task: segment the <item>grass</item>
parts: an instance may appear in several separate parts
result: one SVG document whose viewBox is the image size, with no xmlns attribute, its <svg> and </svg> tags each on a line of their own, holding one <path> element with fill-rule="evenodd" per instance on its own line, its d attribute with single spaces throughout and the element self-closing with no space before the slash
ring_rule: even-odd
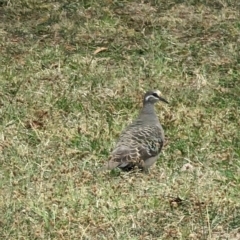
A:
<svg viewBox="0 0 240 240">
<path fill-rule="evenodd" d="M 240 63 L 240 42 L 239 0 L 187 1 L 96 1 L 36 1 L 32 0 L 4 1 L 0 3 L 0 152 L 0 234 L 2 239 L 206 239 L 240 239 L 240 205 L 239 201 L 240 183 L 240 108 L 240 75 L 238 70 Z M 160 104 L 156 106 L 158 114 L 167 136 L 167 143 L 156 166 L 152 167 L 149 174 L 112 172 L 95 174 L 95 170 L 105 162 L 120 132 L 137 115 L 145 91 L 153 88 L 161 89 L 170 105 Z"/>
</svg>

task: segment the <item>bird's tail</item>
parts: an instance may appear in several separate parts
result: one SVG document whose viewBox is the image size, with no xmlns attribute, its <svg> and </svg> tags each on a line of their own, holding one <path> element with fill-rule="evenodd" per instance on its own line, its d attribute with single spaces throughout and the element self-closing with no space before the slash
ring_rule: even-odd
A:
<svg viewBox="0 0 240 240">
<path fill-rule="evenodd" d="M 98 169 L 98 171 L 102 171 L 111 170 L 118 167 L 120 164 L 119 162 L 114 162 L 110 160 L 110 161 L 105 164 L 105 165 Z"/>
</svg>

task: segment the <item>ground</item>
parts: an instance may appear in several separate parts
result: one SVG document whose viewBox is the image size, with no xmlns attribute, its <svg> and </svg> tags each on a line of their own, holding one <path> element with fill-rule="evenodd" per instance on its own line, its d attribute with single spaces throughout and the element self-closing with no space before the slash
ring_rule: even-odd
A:
<svg viewBox="0 0 240 240">
<path fill-rule="evenodd" d="M 240 73 L 240 22 L 239 18 L 240 4 L 239 0 L 178 0 L 126 1 L 102 0 L 82 1 L 2 0 L 0 4 L 0 104 L 0 239 L 174 239 L 228 240 L 240 239 Z M 157 103 L 156 111 L 165 130 L 167 140 L 157 164 L 151 168 L 148 174 L 138 172 L 124 173 L 117 171 L 101 173 L 97 171 L 106 161 L 111 150 L 122 129 L 136 117 L 141 106 L 144 92 L 150 89 L 159 89 L 170 104 Z"/>
</svg>

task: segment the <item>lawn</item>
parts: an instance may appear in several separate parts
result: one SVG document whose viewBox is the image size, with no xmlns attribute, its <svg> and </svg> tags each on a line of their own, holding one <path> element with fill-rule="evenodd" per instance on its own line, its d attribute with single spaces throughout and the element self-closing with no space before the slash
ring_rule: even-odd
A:
<svg viewBox="0 0 240 240">
<path fill-rule="evenodd" d="M 240 240 L 240 47 L 240 2 L 236 0 L 151 0 L 147 1 L 83 0 L 68 1 L 2 0 L 0 4 L 0 211 L 0 238 L 9 240 L 22 239 L 118 239 L 122 240 L 131 239 Z M 143 94 L 150 89 L 159 89 L 170 104 L 156 103 L 156 111 L 166 133 L 166 143 L 159 159 L 148 174 L 140 172 L 97 171 L 106 161 L 122 129 L 136 117 L 142 105 Z"/>
</svg>

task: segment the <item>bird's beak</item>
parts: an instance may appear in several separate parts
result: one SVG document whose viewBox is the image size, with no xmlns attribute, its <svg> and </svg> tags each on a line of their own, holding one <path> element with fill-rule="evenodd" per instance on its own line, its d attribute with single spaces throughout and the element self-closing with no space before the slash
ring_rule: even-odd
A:
<svg viewBox="0 0 240 240">
<path fill-rule="evenodd" d="M 162 101 L 168 104 L 170 103 L 167 101 L 167 100 L 160 96 L 158 96 L 160 101 Z"/>
</svg>

